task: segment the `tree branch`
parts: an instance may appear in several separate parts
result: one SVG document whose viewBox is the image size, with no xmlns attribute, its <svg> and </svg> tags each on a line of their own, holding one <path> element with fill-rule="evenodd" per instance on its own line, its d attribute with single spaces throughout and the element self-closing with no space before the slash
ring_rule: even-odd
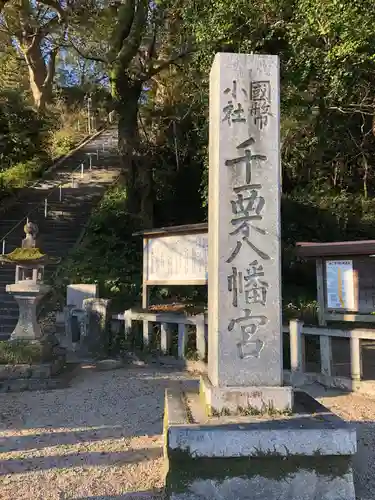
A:
<svg viewBox="0 0 375 500">
<path fill-rule="evenodd" d="M 0 0 L 0 14 L 6 4 L 7 2 L 8 4 L 9 0 Z"/>
<path fill-rule="evenodd" d="M 148 0 L 138 0 L 138 4 L 136 10 L 132 24 L 128 37 L 123 41 L 121 49 L 117 55 L 116 59 L 120 62 L 122 66 L 126 67 L 130 62 L 137 52 L 141 43 L 144 32 L 146 28 L 146 20 L 147 16 Z"/>
<path fill-rule="evenodd" d="M 46 77 L 43 83 L 43 87 L 48 88 L 48 87 L 52 82 L 55 74 L 56 60 L 57 54 L 59 49 L 56 47 L 50 52 L 50 56 L 47 67 L 47 72 Z"/>
<path fill-rule="evenodd" d="M 179 59 L 182 59 L 193 53 L 193 49 L 188 49 L 186 50 L 181 52 L 177 55 L 165 61 L 156 61 L 157 65 L 153 67 L 144 75 L 144 79 L 145 81 L 151 78 L 155 75 L 159 73 L 163 70 L 167 68 L 171 65 L 176 63 Z"/>
<path fill-rule="evenodd" d="M 57 13 L 60 22 L 64 20 L 66 17 L 66 11 L 64 10 L 59 2 L 54 0 L 40 0 L 42 4 L 49 7 Z"/>
<path fill-rule="evenodd" d="M 120 6 L 116 12 L 117 20 L 113 35 L 112 42 L 112 48 L 111 52 L 114 60 L 117 53 L 121 50 L 124 40 L 129 36 L 131 28 L 133 23 L 135 11 L 135 0 L 125 0 L 123 4 Z"/>
<path fill-rule="evenodd" d="M 96 56 L 83 53 L 73 42 L 70 38 L 69 40 L 70 46 L 76 51 L 78 55 L 84 59 L 90 60 L 98 62 L 103 62 L 101 63 L 107 64 L 108 61 L 106 59 Z"/>
</svg>

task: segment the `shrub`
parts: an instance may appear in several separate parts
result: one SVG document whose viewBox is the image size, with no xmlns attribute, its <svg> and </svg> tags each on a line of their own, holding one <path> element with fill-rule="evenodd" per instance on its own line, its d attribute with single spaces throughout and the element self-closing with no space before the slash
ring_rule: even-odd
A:
<svg viewBox="0 0 375 500">
<path fill-rule="evenodd" d="M 68 154 L 75 147 L 77 143 L 77 133 L 71 128 L 57 130 L 52 133 L 51 146 L 50 145 L 52 159 L 54 158 Z"/>
<path fill-rule="evenodd" d="M 8 90 L 6 91 L 0 91 L 0 166 L 3 171 L 16 163 L 28 161 L 31 158 L 37 156 L 46 148 L 48 137 L 46 121 L 42 118 L 30 107 L 27 104 L 20 93 Z"/>
<path fill-rule="evenodd" d="M 10 191 L 14 189 L 21 188 L 26 186 L 28 182 L 38 177 L 43 170 L 44 164 L 44 160 L 39 158 L 35 158 L 30 160 L 23 162 L 18 163 L 4 171 L 0 173 L 0 185 L 3 190 Z"/>
<path fill-rule="evenodd" d="M 27 341 L 23 341 L 0 341 L 0 364 L 27 364 L 38 363 L 45 359 L 44 358 L 43 346 L 39 343 L 31 343 Z"/>
</svg>

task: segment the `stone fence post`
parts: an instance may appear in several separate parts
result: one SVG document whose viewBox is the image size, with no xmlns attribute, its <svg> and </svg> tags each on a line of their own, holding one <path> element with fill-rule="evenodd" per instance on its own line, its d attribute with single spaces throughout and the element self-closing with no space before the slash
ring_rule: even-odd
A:
<svg viewBox="0 0 375 500">
<path fill-rule="evenodd" d="M 110 299 L 96 298 L 88 298 L 83 300 L 83 308 L 88 316 L 88 329 L 87 334 L 83 340 L 83 347 L 87 349 L 91 353 L 96 353 L 106 348 L 108 344 L 108 337 L 110 316 L 109 313 Z"/>
<path fill-rule="evenodd" d="M 303 321 L 297 320 L 299 319 L 290 320 L 289 326 L 290 338 L 290 350 L 291 372 L 303 372 L 305 367 L 304 366 L 304 343 L 302 331 L 303 331 Z"/>
</svg>

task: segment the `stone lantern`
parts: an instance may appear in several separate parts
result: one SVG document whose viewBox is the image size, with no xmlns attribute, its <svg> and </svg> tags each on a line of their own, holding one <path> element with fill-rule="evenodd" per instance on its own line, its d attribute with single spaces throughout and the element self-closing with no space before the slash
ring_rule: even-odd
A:
<svg viewBox="0 0 375 500">
<path fill-rule="evenodd" d="M 15 274 L 15 283 L 6 286 L 6 291 L 13 295 L 19 306 L 19 316 L 17 324 L 11 336 L 11 340 L 41 340 L 42 333 L 37 321 L 37 307 L 41 300 L 51 289 L 51 287 L 43 283 L 44 271 L 44 266 L 56 260 L 49 257 L 40 250 L 36 245 L 36 238 L 38 231 L 38 226 L 31 222 L 27 222 L 24 227 L 26 237 L 22 240 L 22 244 L 21 248 L 17 248 L 11 253 L 1 256 L 0 260 L 4 263 L 16 265 Z"/>
</svg>

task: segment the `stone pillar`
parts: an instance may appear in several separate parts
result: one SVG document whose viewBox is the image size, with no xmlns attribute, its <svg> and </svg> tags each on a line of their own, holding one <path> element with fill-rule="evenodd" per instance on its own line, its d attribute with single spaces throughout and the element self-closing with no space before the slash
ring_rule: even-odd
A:
<svg viewBox="0 0 375 500">
<path fill-rule="evenodd" d="M 239 406 L 274 407 L 284 411 L 292 406 L 292 389 L 282 387 L 282 351 L 280 275 L 280 198 L 281 192 L 279 110 L 279 65 L 277 56 L 220 53 L 216 55 L 210 77 L 209 249 L 208 268 L 208 300 L 209 328 L 208 379 L 202 381 L 208 407 L 221 412 L 225 401 L 226 410 L 235 411 Z"/>
<path fill-rule="evenodd" d="M 350 348 L 351 370 L 351 378 L 356 381 L 360 381 L 361 377 L 361 358 L 360 339 L 351 337 L 350 340 Z"/>
<path fill-rule="evenodd" d="M 302 334 L 303 322 L 298 320 L 291 320 L 289 324 L 290 340 L 291 372 L 304 372 L 304 359 L 303 346 L 304 346 Z"/>
<path fill-rule="evenodd" d="M 144 349 L 148 348 L 151 342 L 153 331 L 153 323 L 147 320 L 143 320 L 143 347 Z"/>
<path fill-rule="evenodd" d="M 196 349 L 200 360 L 205 360 L 206 356 L 206 349 L 205 326 L 205 321 L 204 314 L 201 314 L 196 316 Z"/>
<path fill-rule="evenodd" d="M 81 345 L 89 351 L 89 353 L 96 353 L 107 349 L 109 329 L 108 327 L 110 318 L 109 313 L 110 300 L 101 298 L 88 298 L 83 300 L 83 310 L 86 311 L 87 316 L 87 334 L 82 338 L 81 336 Z"/>
<path fill-rule="evenodd" d="M 171 325 L 167 323 L 161 323 L 160 327 L 161 329 L 161 352 L 164 354 L 168 354 L 171 344 L 172 336 Z"/>
<path fill-rule="evenodd" d="M 133 310 L 129 309 L 124 312 L 124 335 L 126 340 L 129 341 L 131 340 L 132 334 L 132 311 Z"/>
<path fill-rule="evenodd" d="M 41 300 L 50 290 L 50 286 L 39 284 L 27 284 L 20 282 L 19 283 L 8 285 L 6 287 L 6 291 L 12 294 L 17 302 L 19 307 L 19 316 L 17 324 L 11 336 L 11 340 L 40 340 L 42 337 L 42 332 L 37 321 L 37 307 Z"/>
<path fill-rule="evenodd" d="M 182 359 L 185 358 L 186 352 L 187 341 L 188 339 L 186 325 L 182 323 L 178 324 L 178 357 Z"/>
<path fill-rule="evenodd" d="M 323 375 L 332 376 L 332 356 L 331 337 L 324 335 L 320 335 L 320 348 L 321 368 L 321 372 Z"/>
</svg>

